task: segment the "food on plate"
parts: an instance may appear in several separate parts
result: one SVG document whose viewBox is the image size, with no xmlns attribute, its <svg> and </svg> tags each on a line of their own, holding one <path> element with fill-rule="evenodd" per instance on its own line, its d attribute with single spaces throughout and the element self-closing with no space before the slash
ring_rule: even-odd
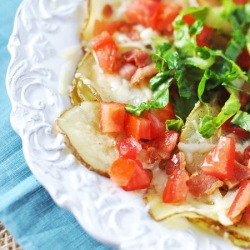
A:
<svg viewBox="0 0 250 250">
<path fill-rule="evenodd" d="M 250 3 L 246 0 L 200 1 L 122 0 L 86 0 L 88 12 L 80 36 L 84 55 L 76 70 L 70 93 L 71 107 L 63 112 L 56 122 L 56 130 L 65 135 L 67 145 L 78 160 L 90 169 L 109 178 L 126 191 L 141 191 L 150 213 L 155 220 L 160 221 L 175 217 L 182 217 L 197 225 L 213 231 L 220 235 L 225 236 L 236 245 L 243 247 L 250 247 L 250 115 L 250 80 L 249 76 L 250 60 Z"/>
</svg>

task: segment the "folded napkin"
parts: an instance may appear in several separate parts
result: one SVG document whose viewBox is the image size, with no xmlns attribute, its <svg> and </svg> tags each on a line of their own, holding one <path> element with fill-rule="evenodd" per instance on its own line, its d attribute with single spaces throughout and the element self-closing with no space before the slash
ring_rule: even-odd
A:
<svg viewBox="0 0 250 250">
<path fill-rule="evenodd" d="M 98 242 L 85 233 L 76 221 L 71 213 L 60 208 L 52 201 L 48 193 L 38 182 L 32 174 L 26 164 L 23 155 L 21 141 L 19 137 L 12 129 L 9 121 L 9 117 L 11 110 L 11 105 L 6 91 L 5 82 L 6 71 L 10 60 L 10 56 L 7 50 L 7 43 L 12 31 L 15 13 L 22 0 L 14 0 L 10 1 L 0 1 L 0 56 L 1 60 L 0 67 L 0 220 L 13 236 L 18 243 L 26 250 L 78 250 L 85 249 L 90 250 L 94 249 L 105 250 L 110 250 L 111 248 Z"/>
</svg>

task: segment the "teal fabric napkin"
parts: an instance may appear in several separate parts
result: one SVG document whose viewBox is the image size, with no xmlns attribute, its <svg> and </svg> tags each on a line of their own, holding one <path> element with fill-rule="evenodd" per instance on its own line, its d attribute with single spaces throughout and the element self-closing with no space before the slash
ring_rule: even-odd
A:
<svg viewBox="0 0 250 250">
<path fill-rule="evenodd" d="M 5 1 L 1 0 L 0 3 L 0 95 L 0 220 L 23 248 L 25 250 L 90 250 L 94 249 L 103 250 L 110 250 L 111 248 L 98 242 L 84 232 L 71 213 L 60 208 L 52 201 L 48 193 L 38 182 L 29 169 L 25 162 L 23 155 L 21 141 L 19 137 L 12 129 L 9 121 L 9 117 L 11 110 L 11 105 L 6 91 L 5 82 L 5 77 L 10 58 L 7 48 L 7 44 L 12 31 L 15 14 L 21 0 L 17 0 Z"/>
</svg>

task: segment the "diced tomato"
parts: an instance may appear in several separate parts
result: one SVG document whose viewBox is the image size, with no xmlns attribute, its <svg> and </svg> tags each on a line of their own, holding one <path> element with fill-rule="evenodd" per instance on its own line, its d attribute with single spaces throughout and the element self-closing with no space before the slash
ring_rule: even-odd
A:
<svg viewBox="0 0 250 250">
<path fill-rule="evenodd" d="M 242 50 L 242 52 L 241 53 L 236 60 L 236 62 L 243 70 L 248 71 L 250 67 L 250 56 L 246 47 Z"/>
<path fill-rule="evenodd" d="M 115 64 L 116 54 L 118 49 L 116 44 L 112 37 L 111 36 L 107 31 L 103 31 L 102 33 L 96 36 L 92 39 L 92 46 L 94 51 L 95 51 L 98 62 L 101 69 L 105 72 L 109 73 L 113 73 L 115 68 Z"/>
<path fill-rule="evenodd" d="M 158 7 L 159 3 L 159 0 L 133 0 L 126 11 L 126 15 L 128 19 L 129 20 L 134 23 L 143 25 L 146 27 L 151 27 L 152 21 L 152 16 L 153 18 L 155 12 Z"/>
<path fill-rule="evenodd" d="M 190 26 L 197 20 L 192 16 L 187 14 L 188 15 L 184 15 L 183 17 L 183 21 L 187 23 L 189 27 Z"/>
<path fill-rule="evenodd" d="M 189 192 L 195 196 L 198 197 L 205 195 L 209 195 L 213 193 L 216 189 L 222 186 L 223 186 L 223 182 L 217 178 L 213 176 L 209 175 L 207 175 L 201 170 L 197 172 L 196 172 L 191 175 L 189 180 L 187 181 L 187 185 L 189 188 Z"/>
<path fill-rule="evenodd" d="M 188 181 L 189 177 L 189 176 L 186 170 L 177 170 L 177 169 L 173 171 L 173 172 L 169 177 L 167 181 L 166 186 L 164 190 L 162 199 L 164 203 L 180 203 L 185 201 L 188 193 L 189 191 L 188 187 L 186 183 Z"/>
<path fill-rule="evenodd" d="M 201 167 L 205 174 L 214 176 L 220 179 L 231 179 L 233 175 L 234 168 L 235 150 L 235 146 L 236 142 L 234 137 L 229 137 L 221 136 L 217 144 L 208 154 L 205 158 L 205 159 Z"/>
<path fill-rule="evenodd" d="M 156 138 L 149 143 L 152 147 L 156 148 L 157 152 L 160 154 L 169 153 L 173 151 L 176 146 L 178 141 L 179 135 L 178 133 L 172 130 L 168 130 L 170 131 L 165 131 L 162 133 Z"/>
<path fill-rule="evenodd" d="M 145 111 L 144 117 L 150 121 L 151 123 L 150 129 L 151 133 L 150 139 L 154 139 L 155 138 L 166 130 L 166 128 L 165 123 L 162 122 L 158 120 L 156 116 L 149 111 L 147 111 L 146 113 Z"/>
<path fill-rule="evenodd" d="M 208 41 L 213 31 L 213 29 L 205 25 L 204 26 L 201 32 L 196 37 L 196 41 L 198 46 L 203 47 L 210 47 L 209 43 Z"/>
<path fill-rule="evenodd" d="M 143 167 L 140 161 L 136 160 L 120 158 L 113 162 L 113 163 L 110 169 L 109 173 L 111 180 L 118 184 L 120 186 L 126 191 L 130 191 L 147 188 L 150 184 L 150 178 L 147 172 Z"/>
<path fill-rule="evenodd" d="M 173 24 L 172 24 L 174 20 L 177 16 L 182 8 L 178 3 L 172 2 L 165 2 L 165 1 L 159 3 L 157 8 L 152 19 L 151 26 L 154 30 L 161 31 L 169 33 L 172 33 L 173 31 Z"/>
<path fill-rule="evenodd" d="M 95 35 L 93 36 L 96 36 L 100 34 L 104 31 L 108 32 L 111 36 L 115 31 L 117 31 L 118 28 L 120 24 L 120 22 L 116 21 L 102 21 L 96 20 L 95 22 L 93 34 Z"/>
<path fill-rule="evenodd" d="M 134 138 L 130 137 L 117 142 L 116 145 L 118 149 L 119 153 L 119 157 L 121 158 L 132 159 L 136 159 L 137 153 L 139 153 L 142 148 L 141 144 L 137 141 Z"/>
<path fill-rule="evenodd" d="M 228 119 L 224 124 L 222 124 L 221 128 L 225 131 L 233 133 L 238 137 L 241 138 L 246 138 L 249 134 L 249 132 L 240 127 L 235 125 L 231 125 L 231 122 L 232 118 Z"/>
<path fill-rule="evenodd" d="M 248 180 L 244 180 L 241 184 L 240 188 L 239 188 L 235 197 L 231 205 L 227 215 L 230 219 L 234 219 L 235 218 L 242 213 L 245 208 L 250 204 L 250 181 Z"/>
<path fill-rule="evenodd" d="M 127 115 L 126 124 L 126 133 L 128 137 L 132 137 L 137 140 L 143 139 L 147 139 L 150 140 L 151 138 L 151 134 L 150 130 L 151 122 L 148 120 L 144 118 L 139 117 L 129 114 Z"/>
<path fill-rule="evenodd" d="M 250 225 L 250 205 L 248 205 L 244 210 L 242 218 L 242 222 L 248 225 Z"/>
<path fill-rule="evenodd" d="M 99 114 L 100 130 L 105 133 L 107 132 L 110 133 L 120 133 L 124 131 L 125 117 L 126 117 L 125 104 L 116 103 L 112 102 L 100 102 L 99 109 Z"/>
<path fill-rule="evenodd" d="M 160 121 L 165 124 L 165 123 L 167 120 L 176 119 L 176 116 L 175 116 L 173 104 L 170 101 L 164 108 L 160 109 L 151 109 L 151 111 L 159 120 Z"/>
</svg>

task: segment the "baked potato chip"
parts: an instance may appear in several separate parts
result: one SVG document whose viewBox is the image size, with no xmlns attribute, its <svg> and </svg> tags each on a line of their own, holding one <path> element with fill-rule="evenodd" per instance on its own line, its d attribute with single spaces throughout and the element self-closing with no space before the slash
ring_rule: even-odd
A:
<svg viewBox="0 0 250 250">
<path fill-rule="evenodd" d="M 112 101 L 114 102 L 131 104 L 135 105 L 139 105 L 139 103 L 148 101 L 151 99 L 152 93 L 146 84 L 141 84 L 132 88 L 130 86 L 128 81 L 122 78 L 117 74 L 109 74 L 101 72 L 92 52 L 88 52 L 90 53 L 86 53 L 82 60 L 79 64 L 77 69 L 73 83 L 73 89 L 71 95 L 71 102 L 75 104 L 79 101 L 103 101 L 108 102 Z"/>
<path fill-rule="evenodd" d="M 76 105 L 65 111 L 61 115 L 56 121 L 56 130 L 65 135 L 66 143 L 71 151 L 76 157 L 80 162 L 90 169 L 104 176 L 108 176 L 108 172 L 111 165 L 118 157 L 118 152 L 116 146 L 116 142 L 117 138 L 110 134 L 105 134 L 100 132 L 99 125 L 98 114 L 99 102 L 87 102 L 87 101 L 80 104 L 81 105 Z"/>
</svg>

